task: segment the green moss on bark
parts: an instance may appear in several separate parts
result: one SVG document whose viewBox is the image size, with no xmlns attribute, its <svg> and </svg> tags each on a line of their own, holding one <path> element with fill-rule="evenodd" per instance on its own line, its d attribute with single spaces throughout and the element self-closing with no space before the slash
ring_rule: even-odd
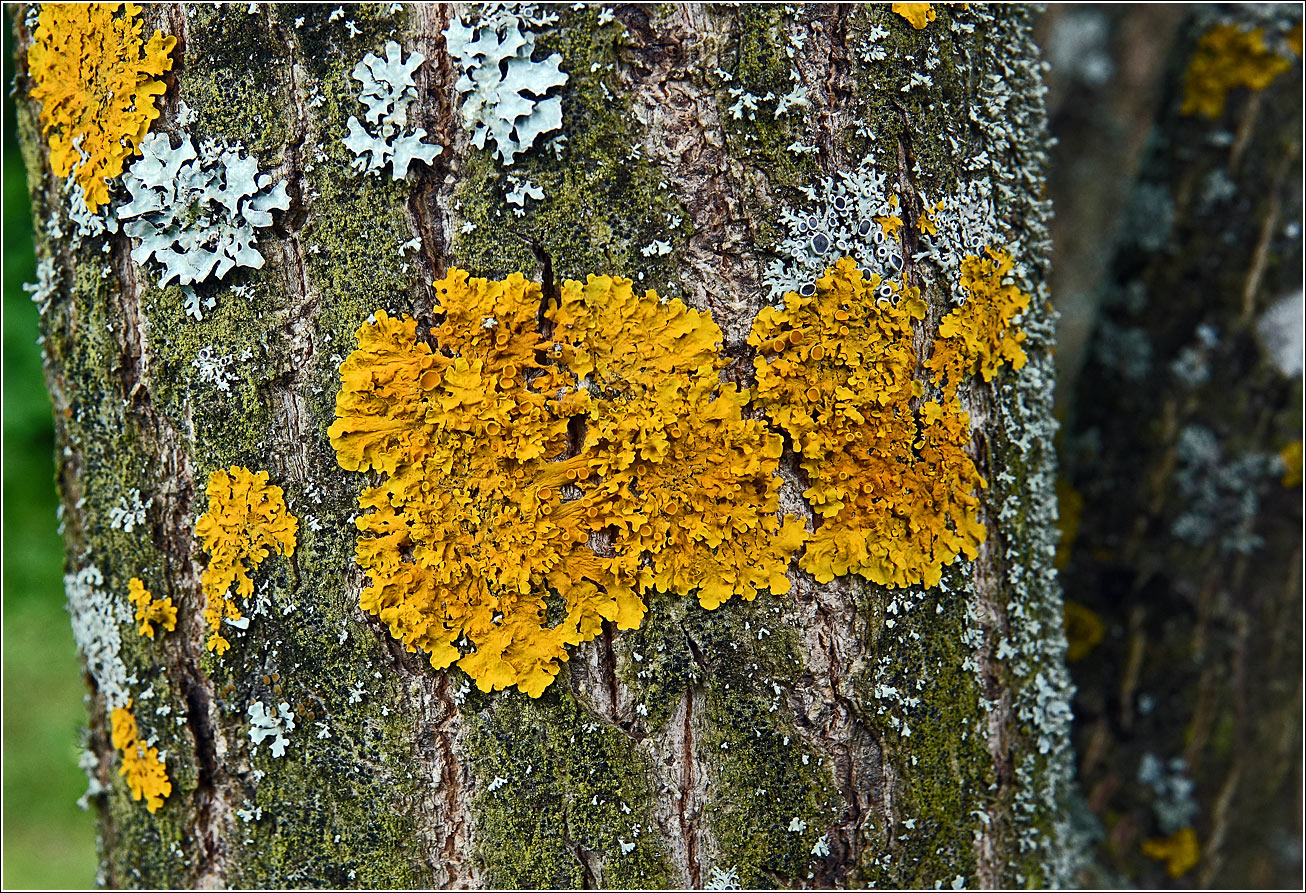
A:
<svg viewBox="0 0 1306 893">
<path fill-rule="evenodd" d="M 539 262 L 536 247 L 550 258 L 554 280 L 576 279 L 583 282 L 589 273 L 625 276 L 670 298 L 678 295 L 678 257 L 692 229 L 659 168 L 641 155 L 642 140 L 613 68 L 622 27 L 616 22 L 598 26 L 598 8 L 559 10 L 560 26 L 539 34 L 539 58 L 558 51 L 569 80 L 559 91 L 563 112 L 562 135 L 544 135 L 534 148 L 505 169 L 488 149 L 467 148 L 455 197 L 453 263 L 481 276 L 500 279 L 512 271 L 535 271 Z M 526 209 L 517 209 L 505 201 L 510 176 L 531 181 L 545 192 L 543 200 L 526 199 Z M 670 252 L 662 253 L 653 243 L 666 242 Z"/>
<path fill-rule="evenodd" d="M 848 38 L 856 104 L 865 111 L 859 116 L 866 129 L 858 127 L 844 137 L 861 153 L 869 152 L 881 171 L 898 171 L 900 143 L 914 184 L 933 199 L 953 190 L 964 177 L 963 165 L 970 160 L 970 146 L 977 154 L 982 141 L 969 117 L 969 107 L 976 99 L 969 60 L 977 57 L 984 30 L 978 26 L 970 33 L 952 29 L 955 13 L 942 4 L 935 5 L 937 19 L 919 32 L 885 5 L 859 6 L 850 18 Z M 889 33 L 878 40 L 870 33 L 876 28 Z M 881 59 L 873 58 L 872 48 L 884 51 Z"/>
<path fill-rule="evenodd" d="M 793 27 L 793 18 L 783 6 L 754 4 L 741 6 L 738 12 L 739 33 L 732 60 L 728 49 L 723 62 L 732 78 L 718 86 L 718 99 L 732 155 L 749 166 L 773 188 L 779 188 L 788 196 L 796 195 L 796 188 L 812 182 L 819 174 L 819 169 L 811 154 L 797 152 L 789 148 L 808 129 L 803 126 L 806 107 L 797 106 L 780 115 L 775 114 L 779 98 L 793 93 L 799 85 L 791 55 L 795 49 L 789 35 Z M 729 110 L 740 100 L 732 90 L 740 90 L 758 101 L 756 110 L 741 109 L 737 115 Z M 772 215 L 759 215 L 764 221 Z"/>
<path fill-rule="evenodd" d="M 491 886 L 537 888 L 595 886 L 657 889 L 674 885 L 653 818 L 652 766 L 629 735 L 582 707 L 568 691 L 565 668 L 559 680 L 535 701 L 513 690 L 489 696 L 469 694 L 465 711 L 465 750 L 479 789 L 475 797 L 477 857 Z"/>
<path fill-rule="evenodd" d="M 996 777 L 988 749 L 985 700 L 974 670 L 974 647 L 969 638 L 965 572 L 955 566 L 946 570 L 942 587 L 931 591 L 884 590 L 865 583 L 858 586 L 860 614 L 873 633 L 871 650 L 854 683 L 859 714 L 876 731 L 893 778 L 895 823 L 876 828 L 876 843 L 868 847 L 858 871 L 859 880 L 880 886 L 928 888 L 941 880 L 949 884 L 958 876 L 975 878 L 974 834 L 981 826 Z"/>
<path fill-rule="evenodd" d="M 194 6 L 187 10 L 187 40 L 173 74 L 180 88 L 180 96 L 198 116 L 192 132 L 197 138 L 212 138 L 242 143 L 247 151 L 260 154 L 283 151 L 291 133 L 283 103 L 288 91 L 288 71 L 285 62 L 285 46 L 275 38 L 262 11 L 251 13 L 240 7 Z"/>
</svg>

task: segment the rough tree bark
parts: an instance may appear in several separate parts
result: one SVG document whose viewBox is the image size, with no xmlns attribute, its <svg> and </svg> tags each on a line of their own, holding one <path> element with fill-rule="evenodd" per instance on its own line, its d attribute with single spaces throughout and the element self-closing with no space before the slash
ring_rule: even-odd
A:
<svg viewBox="0 0 1306 893">
<path fill-rule="evenodd" d="M 1046 299 L 1045 131 L 1039 66 L 1024 8 L 945 7 L 920 31 L 884 6 L 554 8 L 559 21 L 538 31 L 538 56 L 561 54 L 564 145 L 521 155 L 510 170 L 468 142 L 443 34 L 452 15 L 478 10 L 433 6 L 149 6 L 145 26 L 178 38 L 155 130 L 240 143 L 289 191 L 290 207 L 258 241 L 267 265 L 199 288 L 216 301 L 200 322 L 186 317 L 178 287 L 159 288 L 157 268 L 133 264 L 124 234 L 72 242 L 65 195 L 49 168 L 23 54 L 33 34 L 17 9 L 20 123 L 41 255 L 56 279 L 43 318 L 46 370 L 58 431 L 58 473 L 73 611 L 92 597 L 124 605 L 131 576 L 178 606 L 177 631 L 148 641 L 124 621 L 114 633 L 142 734 L 162 749 L 173 792 L 153 814 L 129 796 L 110 737 L 101 680 L 92 672 L 90 773 L 97 785 L 105 885 L 286 886 L 1035 885 L 1069 881 L 1077 864 L 1060 597 L 1052 570 L 1051 318 Z M 945 568 L 942 586 L 893 591 L 847 576 L 822 586 L 792 566 L 793 590 L 704 611 L 692 598 L 654 596 L 640 630 L 605 634 L 578 649 L 542 697 L 476 691 L 459 670 L 435 671 L 357 605 L 364 578 L 353 562 L 359 476 L 341 471 L 327 437 L 343 359 L 361 322 L 381 307 L 432 323 L 433 281 L 454 265 L 494 279 L 519 270 L 545 285 L 595 272 L 624 276 L 709 312 L 724 332 L 731 381 L 751 382 L 750 324 L 767 297 L 765 266 L 783 235 L 780 211 L 808 205 L 804 191 L 867 156 L 903 197 L 904 245 L 919 247 L 922 205 L 987 177 L 996 197 L 990 241 L 1012 252 L 1033 303 L 1023 319 L 1028 365 L 965 389 L 989 535 L 976 560 Z M 255 575 L 266 607 L 220 661 L 206 651 L 200 576 L 207 558 L 193 534 L 210 472 L 234 464 L 269 472 L 301 523 L 294 559 L 269 558 Z M 391 40 L 425 56 L 410 117 L 445 151 L 404 182 L 358 175 L 343 141 L 349 116 L 362 114 L 352 68 Z M 251 745 L 249 706 L 287 701 L 296 713 L 285 756 Z M 906 251 L 904 278 L 922 288 L 932 325 L 947 308 L 951 286 L 940 269 Z M 781 464 L 787 508 L 804 512 L 799 468 L 788 448 Z M 505 199 L 509 172 L 544 189 L 521 215 Z M 110 516 L 137 489 L 145 523 L 125 529 Z M 776 115 L 774 98 L 804 86 L 802 114 Z M 213 358 L 232 358 L 224 389 L 198 373 Z M 759 102 L 754 114 L 730 112 L 742 95 Z"/>
<path fill-rule="evenodd" d="M 1066 596 L 1070 607 L 1077 746 L 1084 795 L 1106 828 L 1098 862 L 1106 871 L 1102 884 L 1124 876 L 1146 887 L 1178 882 L 1180 886 L 1294 886 L 1301 874 L 1302 572 L 1301 458 L 1302 414 L 1302 211 L 1300 11 L 1203 8 L 1188 16 L 1167 66 L 1167 90 L 1101 291 L 1103 314 L 1070 406 L 1063 454 L 1068 482 Z M 1184 108 L 1187 75 L 1202 40 L 1222 28 L 1261 35 L 1274 54 L 1253 61 L 1283 69 L 1264 89 L 1234 89 L 1210 118 Z M 1250 63 L 1237 55 L 1220 60 L 1223 68 Z"/>
</svg>

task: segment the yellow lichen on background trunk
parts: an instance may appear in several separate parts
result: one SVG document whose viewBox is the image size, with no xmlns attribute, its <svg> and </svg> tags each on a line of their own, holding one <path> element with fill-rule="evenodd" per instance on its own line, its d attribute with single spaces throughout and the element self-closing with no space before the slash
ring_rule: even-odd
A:
<svg viewBox="0 0 1306 893">
<path fill-rule="evenodd" d="M 130 700 L 125 707 L 116 707 L 111 714 L 111 745 L 122 753 L 122 766 L 118 773 L 125 777 L 134 800 L 145 800 L 146 809 L 152 813 L 162 806 L 163 802 L 171 793 L 171 784 L 167 777 L 166 769 L 157 748 L 148 746 L 140 739 L 137 721 L 129 709 L 132 705 Z"/>
<path fill-rule="evenodd" d="M 159 113 L 154 100 L 166 91 L 160 76 L 172 67 L 171 51 L 177 40 L 158 31 L 146 42 L 141 41 L 142 23 L 136 19 L 142 8 L 132 3 L 41 3 L 38 23 L 26 57 L 32 82 L 31 97 L 41 103 L 40 120 L 50 148 L 50 167 L 57 177 L 72 176 L 84 191 L 86 205 L 92 212 L 109 201 L 108 182 L 122 173 L 126 160 L 139 153 L 139 145 Z"/>
<path fill-rule="evenodd" d="M 1195 830 L 1191 827 L 1186 827 L 1165 838 L 1145 840 L 1141 845 L 1142 852 L 1149 858 L 1166 863 L 1167 874 L 1172 878 L 1180 878 L 1199 863 L 1201 856 L 1201 849 Z"/>
<path fill-rule="evenodd" d="M 1261 28 L 1244 29 L 1234 24 L 1222 24 L 1212 28 L 1202 36 L 1187 69 L 1181 113 L 1185 115 L 1199 115 L 1211 119 L 1218 118 L 1223 113 L 1227 96 L 1233 89 L 1263 90 L 1278 76 L 1292 67 L 1291 57 L 1274 51 L 1267 46 L 1265 33 Z M 1295 49 L 1300 52 L 1300 43 Z"/>
<path fill-rule="evenodd" d="M 170 596 L 163 599 L 154 599 L 141 580 L 134 577 L 129 582 L 129 599 L 136 609 L 134 618 L 140 625 L 138 631 L 140 635 L 153 639 L 155 635 L 154 624 L 159 624 L 164 631 L 174 631 L 176 623 L 177 611 Z"/>
<path fill-rule="evenodd" d="M 1289 488 L 1300 486 L 1303 481 L 1303 441 L 1299 439 L 1286 444 L 1278 453 L 1283 470 L 1281 481 L 1282 487 Z"/>
<path fill-rule="evenodd" d="M 985 484 L 964 448 L 970 438 L 968 418 L 951 393 L 939 402 L 925 399 L 913 343 L 913 322 L 924 319 L 926 308 L 917 291 L 873 275 L 868 281 L 851 258 L 843 258 L 817 281 L 813 296 L 786 295 L 783 309 L 763 308 L 748 339 L 757 350 L 757 405 L 790 436 L 810 485 L 804 494 L 820 520 L 799 563 L 822 583 L 852 572 L 886 586 L 936 585 L 942 568 L 962 552 L 973 559 L 986 531 L 976 518 L 979 502 L 976 491 Z"/>
<path fill-rule="evenodd" d="M 1073 662 L 1083 659 L 1101 642 L 1105 634 L 1105 625 L 1098 614 L 1082 604 L 1072 601 L 1067 601 L 1064 606 L 1063 619 L 1063 627 L 1067 642 L 1066 660 Z"/>
<path fill-rule="evenodd" d="M 653 291 L 636 298 L 628 280 L 592 276 L 586 285 L 566 282 L 561 302 L 547 308 L 551 338 L 539 334 L 540 286 L 517 274 L 491 282 L 454 269 L 436 285 L 443 322 L 431 331 L 432 344 L 417 341 L 416 321 L 380 313 L 358 330 L 358 347 L 341 366 L 342 385 L 330 437 L 342 468 L 379 471 L 387 479 L 361 494 L 357 560 L 370 579 L 359 603 L 411 649 L 423 649 L 438 669 L 456 662 L 487 692 L 513 685 L 537 697 L 555 677 L 569 647 L 596 637 L 605 619 L 626 630 L 639 626 L 650 589 L 682 593 L 698 589 L 701 603 L 712 608 L 733 595 L 751 600 L 759 588 L 789 589 L 784 566 L 803 533 L 796 520 L 776 521 L 780 439 L 740 414 L 747 397 L 718 381 L 720 328 L 679 301 L 662 303 Z M 579 444 L 568 434 L 572 421 L 586 421 L 586 436 Z"/>
<path fill-rule="evenodd" d="M 253 472 L 239 466 L 217 470 L 210 475 L 206 491 L 209 501 L 208 511 L 198 519 L 195 531 L 210 559 L 200 580 L 206 597 L 204 616 L 211 632 L 205 647 L 221 656 L 231 645 L 221 634 L 222 620 L 241 621 L 244 617 L 229 593 L 234 583 L 238 596 L 248 598 L 253 592 L 253 581 L 250 575 L 272 551 L 289 558 L 294 552 L 299 521 L 288 511 L 281 487 L 269 484 L 268 472 Z"/>
</svg>

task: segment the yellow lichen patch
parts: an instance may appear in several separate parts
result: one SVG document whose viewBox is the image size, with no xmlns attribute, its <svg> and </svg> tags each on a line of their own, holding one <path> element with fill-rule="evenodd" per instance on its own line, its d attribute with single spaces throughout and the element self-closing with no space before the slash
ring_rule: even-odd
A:
<svg viewBox="0 0 1306 893">
<path fill-rule="evenodd" d="M 945 200 L 940 200 L 932 205 L 925 205 L 917 221 L 917 227 L 920 232 L 931 235 L 937 235 L 936 213 L 945 207 Z"/>
<path fill-rule="evenodd" d="M 115 708 L 111 714 L 111 744 L 122 753 L 122 765 L 118 773 L 125 777 L 134 800 L 144 800 L 148 811 L 152 813 L 162 806 L 163 802 L 171 793 L 171 784 L 167 776 L 166 769 L 157 748 L 148 746 L 140 740 L 138 725 L 130 710 L 131 704 L 130 700 L 125 707 Z"/>
<path fill-rule="evenodd" d="M 231 645 L 220 632 L 223 619 L 241 621 L 242 615 L 230 592 L 233 584 L 239 597 L 248 598 L 253 592 L 253 581 L 250 575 L 271 552 L 289 557 L 295 550 L 298 520 L 289 513 L 280 487 L 268 484 L 268 472 L 253 472 L 239 466 L 218 470 L 211 473 L 206 490 L 209 501 L 208 511 L 197 520 L 196 533 L 210 557 L 201 579 L 206 599 L 204 618 L 211 632 L 205 647 L 221 656 Z"/>
<path fill-rule="evenodd" d="M 1202 36 L 1187 69 L 1181 113 L 1185 115 L 1200 115 L 1209 119 L 1218 118 L 1223 112 L 1228 93 L 1237 88 L 1264 89 L 1279 75 L 1292 66 L 1292 59 L 1267 48 L 1264 32 L 1259 28 L 1245 30 L 1233 24 L 1221 24 L 1212 28 Z"/>
<path fill-rule="evenodd" d="M 786 295 L 783 309 L 763 308 L 748 340 L 757 350 L 757 403 L 790 437 L 811 485 L 804 495 L 821 519 L 799 564 L 822 582 L 853 572 L 886 586 L 936 585 L 943 567 L 963 552 L 973 559 L 987 532 L 977 518 L 979 502 L 976 491 L 985 484 L 964 448 L 970 438 L 968 418 L 954 396 L 924 401 L 913 342 L 913 323 L 924 318 L 926 308 L 917 290 L 872 276 L 868 281 L 851 258 L 843 258 L 816 283 L 814 296 Z"/>
<path fill-rule="evenodd" d="M 776 521 L 780 439 L 741 414 L 748 395 L 719 384 L 719 328 L 678 301 L 663 305 L 653 292 L 636 298 L 628 280 L 592 276 L 585 286 L 570 281 L 545 314 L 553 327 L 548 341 L 539 334 L 540 286 L 517 274 L 492 282 L 455 270 L 436 284 L 441 320 L 428 343 L 418 340 L 416 321 L 380 313 L 357 331 L 358 346 L 341 366 L 342 385 L 329 435 L 342 468 L 380 472 L 386 479 L 361 493 L 357 559 L 370 581 L 359 602 L 412 650 L 423 649 L 438 669 L 457 662 L 485 692 L 512 686 L 537 697 L 556 675 L 569 647 L 594 638 L 608 619 L 621 629 L 637 628 L 647 608 L 642 597 L 652 588 L 682 593 L 697 589 L 703 605 L 714 606 L 734 595 L 751 600 L 759 588 L 788 589 L 785 567 L 803 532 L 797 520 Z"/>
<path fill-rule="evenodd" d="M 928 23 L 935 20 L 937 14 L 930 3 L 892 3 L 892 11 L 905 19 L 917 30 L 925 28 Z"/>
<path fill-rule="evenodd" d="M 935 379 L 947 395 L 953 395 L 962 381 L 977 373 L 990 382 L 1004 362 L 1019 370 L 1025 365 L 1026 355 L 1021 345 L 1026 336 L 1012 325 L 1013 318 L 1028 307 L 1030 298 L 1008 279 L 1013 267 L 1012 257 L 1006 251 L 986 248 L 987 257 L 969 256 L 963 259 L 961 266 L 961 285 L 966 294 L 965 303 L 944 316 L 939 325 L 939 335 L 927 364 Z"/>
<path fill-rule="evenodd" d="M 129 599 L 135 608 L 135 619 L 140 625 L 138 630 L 139 634 L 152 639 L 155 635 L 154 624 L 158 624 L 166 631 L 173 631 L 176 625 L 177 609 L 172 603 L 171 596 L 161 600 L 153 598 L 139 578 L 132 578 L 129 582 Z"/>
<path fill-rule="evenodd" d="M 416 340 L 416 321 L 380 313 L 357 331 L 358 346 L 341 366 L 342 385 L 329 434 L 342 468 L 379 471 L 386 479 L 361 493 L 357 559 L 370 581 L 359 602 L 411 650 L 422 649 L 438 669 L 456 662 L 486 691 L 514 685 L 537 697 L 557 673 L 567 646 L 589 638 L 603 618 L 636 625 L 643 611 L 601 592 L 607 569 L 587 545 L 590 526 L 582 503 L 564 499 L 565 488 L 585 474 L 582 461 L 566 458 L 568 419 L 588 406 L 588 395 L 571 387 L 536 359 L 542 345 L 536 328 L 542 290 L 519 274 L 495 283 L 454 270 L 436 284 L 443 323 L 432 331 L 435 346 Z M 551 586 L 563 603 L 552 618 L 546 598 Z M 463 637 L 475 651 L 459 650 Z"/>
<path fill-rule="evenodd" d="M 653 290 L 638 296 L 628 279 L 591 275 L 585 284 L 569 280 L 545 315 L 554 325 L 552 349 L 564 366 L 581 378 L 592 396 L 582 454 L 589 472 L 589 489 L 582 501 L 596 526 L 611 536 L 613 583 L 624 596 L 631 591 L 642 595 L 652 588 L 681 595 L 696 590 L 702 606 L 713 609 L 734 595 L 751 601 L 759 589 L 788 592 L 787 563 L 805 536 L 801 523 L 792 517 L 777 521 L 779 479 L 776 474 L 783 441 L 758 421 L 742 418 L 749 394 L 721 383 L 720 329 L 707 314 L 687 308 L 680 300 L 662 302 Z"/>
<path fill-rule="evenodd" d="M 1067 661 L 1077 661 L 1087 656 L 1102 640 L 1105 632 L 1105 627 L 1101 619 L 1095 612 L 1083 605 L 1072 601 L 1066 601 L 1064 605 L 1063 618 L 1063 627 L 1067 641 Z"/>
<path fill-rule="evenodd" d="M 1151 859 L 1166 862 L 1166 873 L 1172 878 L 1180 878 L 1200 862 L 1200 847 L 1194 828 L 1186 827 L 1166 838 L 1155 839 L 1144 841 L 1141 846 L 1142 852 Z"/>
<path fill-rule="evenodd" d="M 1283 487 L 1288 488 L 1299 486 L 1303 483 L 1303 440 L 1296 440 L 1287 444 L 1278 454 L 1283 468 L 1281 483 Z"/>
<path fill-rule="evenodd" d="M 890 196 L 889 201 L 894 210 L 892 213 L 874 218 L 874 222 L 878 224 L 887 239 L 896 241 L 904 222 L 897 211 L 899 203 L 898 196 L 895 194 Z"/>
<path fill-rule="evenodd" d="M 27 59 L 32 82 L 31 97 L 41 103 L 40 120 L 50 148 L 50 166 L 56 176 L 65 177 L 71 173 L 84 190 L 86 203 L 91 212 L 108 201 L 108 181 L 120 175 L 127 159 L 139 153 L 138 145 L 159 113 L 154 100 L 166 91 L 159 77 L 173 65 L 169 54 L 177 40 L 158 31 L 147 41 L 142 40 L 139 6 L 129 3 L 43 3 Z"/>
<path fill-rule="evenodd" d="M 887 239 L 896 240 L 900 231 L 904 224 L 900 216 L 893 214 L 873 218 L 880 227 Z"/>
<path fill-rule="evenodd" d="M 1082 520 L 1084 500 L 1081 493 L 1065 477 L 1058 477 L 1055 486 L 1058 505 L 1058 516 L 1057 527 L 1060 535 L 1053 564 L 1058 571 L 1064 571 L 1069 564 Z"/>
</svg>

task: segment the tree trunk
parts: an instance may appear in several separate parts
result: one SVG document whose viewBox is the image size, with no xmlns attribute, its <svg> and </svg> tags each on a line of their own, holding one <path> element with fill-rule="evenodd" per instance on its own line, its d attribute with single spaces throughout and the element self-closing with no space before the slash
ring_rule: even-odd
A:
<svg viewBox="0 0 1306 893">
<path fill-rule="evenodd" d="M 1034 39 L 1044 49 L 1050 67 L 1047 76 L 1049 125 L 1057 142 L 1051 152 L 1048 191 L 1056 212 L 1049 226 L 1054 246 L 1054 262 L 1049 281 L 1053 302 L 1058 312 L 1056 366 L 1058 418 L 1070 397 L 1097 317 L 1103 282 L 1111 261 L 1116 232 L 1138 174 L 1138 167 L 1149 135 L 1156 121 L 1167 53 L 1185 13 L 1181 4 L 1052 4 L 1038 20 Z"/>
<path fill-rule="evenodd" d="M 1297 7 L 1220 12 L 1211 7 L 1190 15 L 1168 67 L 1168 88 L 1103 289 L 1103 315 L 1070 409 L 1064 452 L 1068 487 L 1066 596 L 1070 607 L 1080 778 L 1091 806 L 1107 827 L 1100 861 L 1110 874 L 1144 886 L 1163 886 L 1167 874 L 1185 887 L 1292 886 L 1300 877 L 1302 543 L 1301 486 L 1301 14 Z M 1260 35 L 1260 53 L 1243 43 L 1215 52 L 1228 35 Z M 1242 80 L 1249 71 L 1266 79 L 1256 86 Z M 1226 96 L 1210 85 L 1235 86 Z"/>
<path fill-rule="evenodd" d="M 352 886 L 999 886 L 1068 883 L 1078 866 L 1060 594 L 1052 569 L 1051 316 L 1046 299 L 1045 127 L 1039 65 L 1023 8 L 938 7 L 920 30 L 885 6 L 573 7 L 509 11 L 536 42 L 526 103 L 561 97 L 561 135 L 498 134 L 478 149 L 462 117 L 461 59 L 445 49 L 452 16 L 474 27 L 485 10 L 429 5 L 328 6 L 150 6 L 143 31 L 176 37 L 153 132 L 238 143 L 289 195 L 256 241 L 266 264 L 161 287 L 163 256 L 134 263 L 127 188 L 111 185 L 119 232 L 74 239 L 66 188 L 52 172 L 24 55 L 35 33 L 18 10 L 20 123 L 42 258 L 51 284 L 42 294 L 46 375 L 55 408 L 69 595 L 93 693 L 90 773 L 101 815 L 102 882 L 109 885 Z M 363 475 L 341 468 L 331 439 L 342 365 L 366 320 L 411 313 L 426 331 L 443 305 L 433 283 L 454 266 L 494 280 L 522 271 L 555 303 L 563 280 L 616 275 L 707 312 L 723 334 L 724 392 L 755 385 L 754 320 L 774 289 L 807 285 L 842 252 L 874 252 L 866 229 L 831 232 L 819 252 L 786 211 L 831 212 L 838 173 L 879 199 L 899 195 L 901 285 L 922 289 L 913 374 L 935 395 L 924 361 L 943 350 L 934 326 L 960 303 L 958 260 L 987 246 L 1014 256 L 1008 294 L 1032 297 L 1008 349 L 1028 356 L 1023 368 L 949 377 L 969 413 L 964 447 L 987 482 L 978 511 L 986 532 L 977 554 L 892 589 L 846 574 L 826 583 L 790 564 L 791 588 L 707 609 L 684 595 L 649 591 L 643 622 L 578 645 L 539 698 L 514 688 L 482 693 L 461 669 L 435 670 L 358 605 L 366 581 L 355 561 Z M 219 559 L 196 525 L 216 508 L 205 482 L 230 465 L 268 473 L 298 524 L 293 553 L 283 545 L 251 571 L 256 592 L 235 602 L 249 628 L 221 625 L 231 649 L 214 653 L 203 588 Z M 365 116 L 354 66 L 392 41 L 423 56 L 405 134 L 419 125 L 442 152 L 397 180 L 351 167 L 348 119 Z M 109 713 L 129 697 L 143 753 L 156 746 L 172 788 L 156 811 L 130 796 Z M 177 609 L 176 630 L 139 636 L 127 598 L 132 577 Z M 811 528 L 820 522 L 801 495 L 810 482 L 788 436 L 779 463 L 781 504 Z M 923 463 L 931 447 L 907 439 L 904 461 Z M 509 165 L 491 151 L 516 138 L 524 146 Z M 566 83 L 544 79 L 555 52 Z"/>
</svg>

